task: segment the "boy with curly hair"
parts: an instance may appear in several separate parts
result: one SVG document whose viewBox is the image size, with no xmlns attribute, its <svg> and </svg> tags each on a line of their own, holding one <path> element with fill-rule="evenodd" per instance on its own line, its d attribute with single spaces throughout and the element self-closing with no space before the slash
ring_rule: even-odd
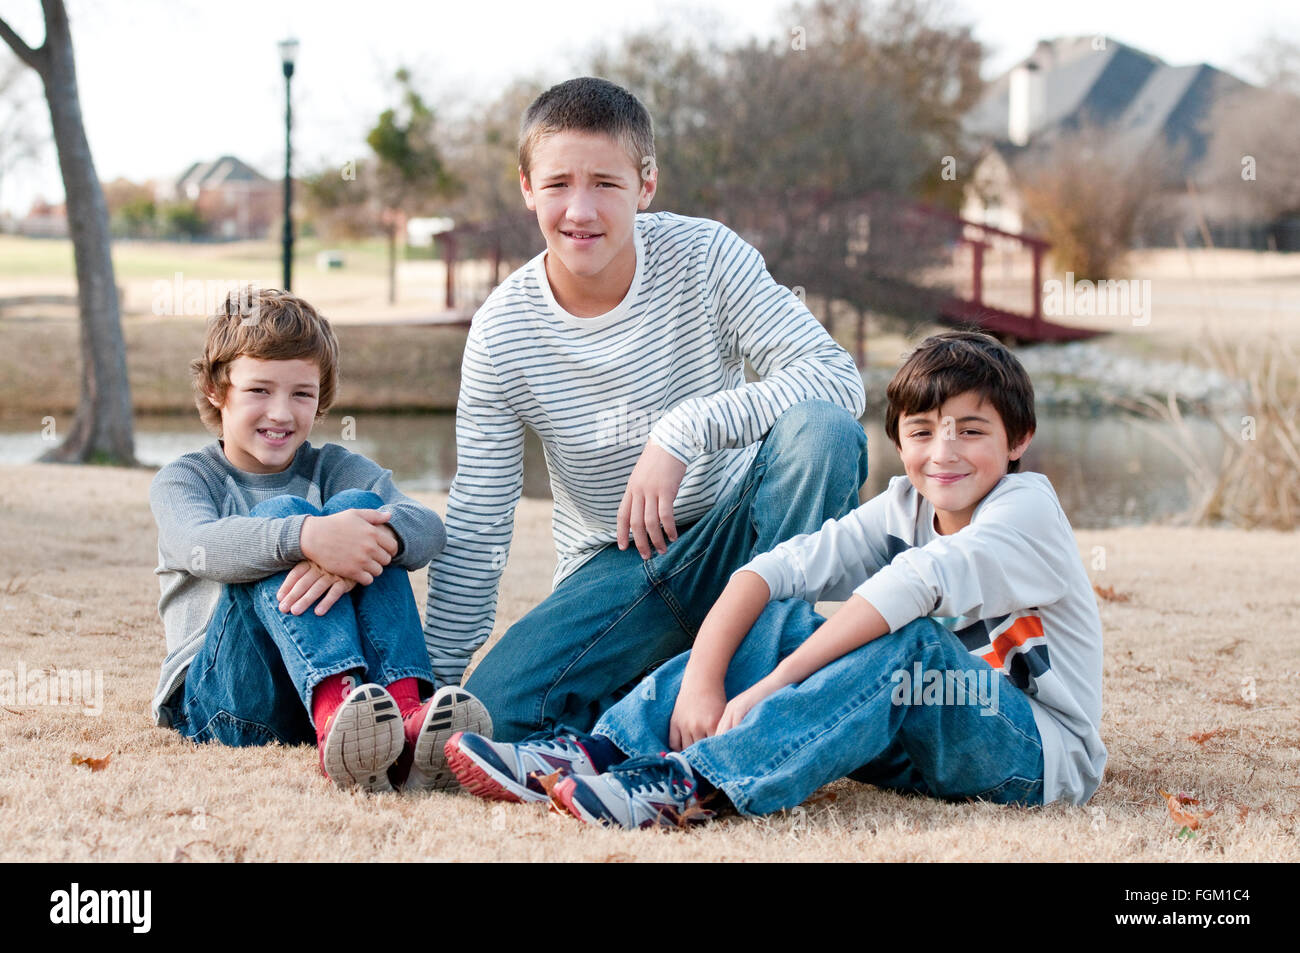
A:
<svg viewBox="0 0 1300 953">
<path fill-rule="evenodd" d="M 336 398 L 339 346 L 328 321 L 306 301 L 288 292 L 258 289 L 232 296 L 208 322 L 203 355 L 191 363 L 199 415 L 218 440 L 163 467 L 151 485 L 150 504 L 158 526 L 160 601 L 168 648 L 153 706 L 156 722 L 198 742 L 213 741 L 232 746 L 316 743 L 322 772 L 338 785 L 371 791 L 440 789 L 455 785 L 441 753 L 446 739 L 456 728 L 492 732 L 484 707 L 459 687 L 435 692 L 408 572 L 419 569 L 441 550 L 446 536 L 437 514 L 397 490 L 390 471 L 333 443 L 314 448 L 306 439 Z"/>
</svg>

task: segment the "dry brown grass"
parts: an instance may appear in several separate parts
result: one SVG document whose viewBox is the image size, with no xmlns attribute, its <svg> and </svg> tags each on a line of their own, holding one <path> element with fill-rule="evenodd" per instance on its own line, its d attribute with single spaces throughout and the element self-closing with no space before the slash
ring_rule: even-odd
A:
<svg viewBox="0 0 1300 953">
<path fill-rule="evenodd" d="M 464 795 L 369 796 L 340 793 L 321 780 L 310 748 L 232 749 L 193 745 L 150 723 L 148 708 L 164 646 L 156 608 L 154 529 L 146 500 L 149 472 L 29 465 L 0 468 L 0 669 L 102 671 L 105 705 L 97 717 L 77 706 L 11 705 L 0 706 L 0 827 L 5 833 L 0 860 L 128 861 L 301 860 L 731 861 L 940 860 L 1166 861 L 1299 859 L 1300 655 L 1295 534 L 1180 528 L 1140 528 L 1078 533 L 1080 551 L 1096 583 L 1118 598 L 1100 601 L 1106 638 L 1103 736 L 1111 752 L 1106 779 L 1090 805 L 1029 810 L 908 798 L 846 781 L 828 786 L 799 810 L 762 820 L 729 819 L 693 831 L 616 832 L 585 828 L 539 807 L 493 805 Z M 505 580 L 498 632 L 544 596 L 550 579 L 549 504 L 525 500 Z M 1190 794 L 1214 811 L 1193 837 L 1182 837 L 1157 789 Z M 110 759 L 101 771 L 71 763 L 72 756 Z M 425 579 L 419 574 L 412 583 L 421 598 Z M 422 497 L 441 510 L 442 496 Z"/>
<path fill-rule="evenodd" d="M 1242 385 L 1244 398 L 1240 411 L 1229 420 L 1214 418 L 1224 439 L 1220 461 L 1208 460 L 1200 451 L 1172 393 L 1164 403 L 1148 398 L 1131 406 L 1160 423 L 1150 430 L 1187 468 L 1193 503 L 1184 517 L 1192 525 L 1227 524 L 1243 528 L 1300 529 L 1300 370 L 1300 351 L 1291 342 L 1243 338 L 1230 343 L 1219 336 L 1207 336 L 1197 348 L 1204 364 Z"/>
</svg>

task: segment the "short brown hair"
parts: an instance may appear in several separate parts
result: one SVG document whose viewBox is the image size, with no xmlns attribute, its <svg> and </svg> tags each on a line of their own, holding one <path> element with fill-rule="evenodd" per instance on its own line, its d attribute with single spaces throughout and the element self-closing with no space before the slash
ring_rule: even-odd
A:
<svg viewBox="0 0 1300 953">
<path fill-rule="evenodd" d="M 221 413 L 208 400 L 209 393 L 219 403 L 224 403 L 230 380 L 230 365 L 241 356 L 262 360 L 314 360 L 319 366 L 321 380 L 316 418 L 323 417 L 334 402 L 338 383 L 338 343 L 329 322 L 306 301 L 292 293 L 278 290 L 245 287 L 228 295 L 224 303 L 207 321 L 203 355 L 189 363 L 195 390 L 195 401 L 205 428 L 221 437 Z"/>
<path fill-rule="evenodd" d="M 640 172 L 645 175 L 645 160 L 655 156 L 653 126 L 649 112 L 636 96 L 614 83 L 595 77 L 580 77 L 555 85 L 538 96 L 524 113 L 519 138 L 519 168 L 526 179 L 530 177 L 533 150 L 545 137 L 564 131 L 576 131 L 606 134 L 623 146 Z"/>
<path fill-rule="evenodd" d="M 1036 430 L 1033 383 L 1023 366 L 1008 348 L 987 334 L 969 331 L 953 331 L 929 337 L 910 355 L 888 385 L 885 430 L 890 440 L 899 446 L 899 421 L 904 415 L 933 412 L 951 398 L 973 390 L 995 408 L 1002 420 L 1009 446 L 1013 448 Z M 1018 472 L 1020 459 L 1008 463 L 1008 472 Z"/>
</svg>

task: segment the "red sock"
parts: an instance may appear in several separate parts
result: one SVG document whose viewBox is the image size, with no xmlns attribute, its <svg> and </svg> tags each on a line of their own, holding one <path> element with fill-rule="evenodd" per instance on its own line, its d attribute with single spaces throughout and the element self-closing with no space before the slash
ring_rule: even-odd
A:
<svg viewBox="0 0 1300 953">
<path fill-rule="evenodd" d="M 328 677 L 316 685 L 312 697 L 312 707 L 313 717 L 316 727 L 318 746 L 322 743 L 327 733 L 330 721 L 347 696 L 358 684 L 357 677 L 359 670 L 334 674 Z"/>
<path fill-rule="evenodd" d="M 410 771 L 414 750 L 426 713 L 428 702 L 421 703 L 418 680 L 412 676 L 398 680 L 386 688 L 396 701 L 403 720 L 405 742 L 402 753 L 390 770 L 390 778 L 393 784 L 398 787 L 405 783 Z"/>
<path fill-rule="evenodd" d="M 400 713 L 404 718 L 412 711 L 420 706 L 421 702 L 419 687 L 419 681 L 413 677 L 407 677 L 394 682 L 385 687 L 396 702 Z"/>
</svg>

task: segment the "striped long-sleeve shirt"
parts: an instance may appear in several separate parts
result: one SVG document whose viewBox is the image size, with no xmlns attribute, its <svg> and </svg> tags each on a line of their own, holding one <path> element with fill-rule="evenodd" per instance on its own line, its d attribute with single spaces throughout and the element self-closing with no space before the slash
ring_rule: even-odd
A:
<svg viewBox="0 0 1300 953">
<path fill-rule="evenodd" d="M 473 653 L 492 632 L 500 575 L 505 565 L 523 479 L 524 431 L 531 426 L 543 442 L 554 500 L 553 535 L 558 557 L 554 586 L 616 538 L 617 512 L 631 473 L 649 438 L 688 466 L 673 506 L 679 528 L 698 520 L 746 473 L 761 440 L 782 412 L 804 399 L 828 400 L 859 416 L 866 400 L 857 366 L 790 290 L 772 280 L 758 251 L 718 222 L 664 213 L 638 215 L 635 223 L 636 270 L 627 295 L 614 310 L 595 318 L 577 318 L 564 311 L 554 299 L 540 254 L 499 286 L 474 317 L 465 349 L 457 414 L 458 467 L 446 511 L 447 547 L 431 564 L 424 637 L 439 682 L 458 683 Z M 746 358 L 760 380 L 745 382 Z"/>
</svg>

